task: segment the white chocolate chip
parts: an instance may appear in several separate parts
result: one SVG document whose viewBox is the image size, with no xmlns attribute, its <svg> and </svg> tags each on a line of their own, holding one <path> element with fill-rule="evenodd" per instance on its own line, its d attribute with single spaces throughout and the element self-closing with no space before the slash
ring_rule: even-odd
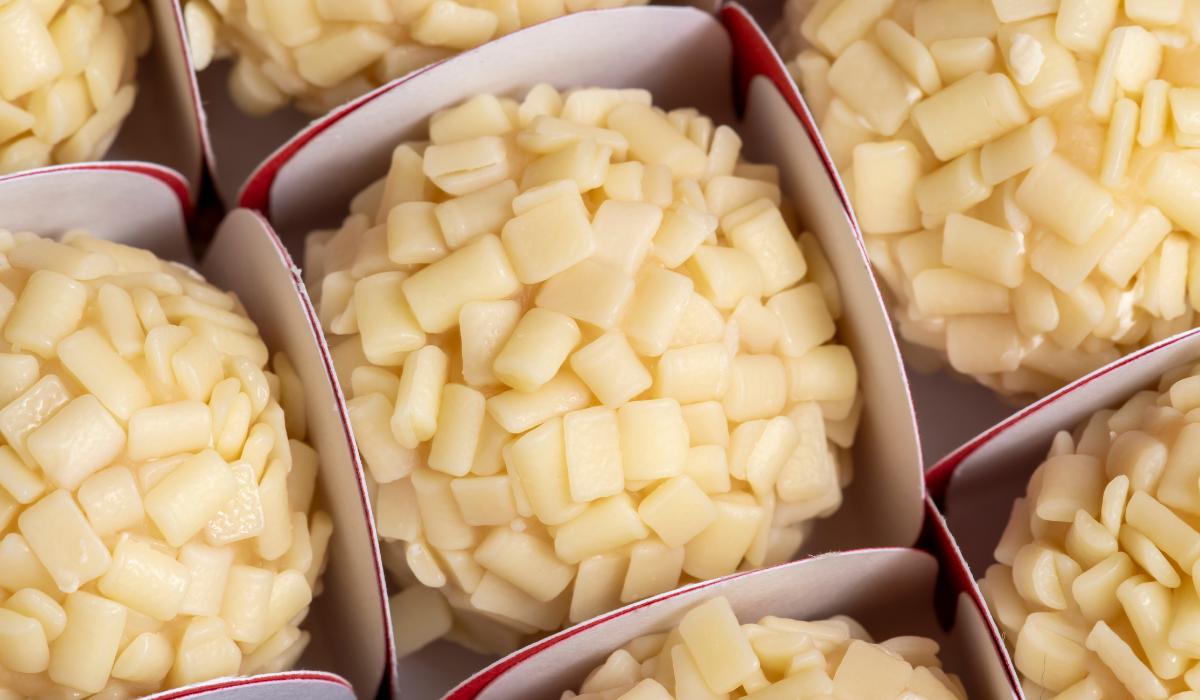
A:
<svg viewBox="0 0 1200 700">
<path fill-rule="evenodd" d="M 1007 62 L 1015 82 L 1021 85 L 1030 85 L 1037 78 L 1045 59 L 1040 42 L 1029 34 L 1017 33 L 1012 36 Z"/>
</svg>

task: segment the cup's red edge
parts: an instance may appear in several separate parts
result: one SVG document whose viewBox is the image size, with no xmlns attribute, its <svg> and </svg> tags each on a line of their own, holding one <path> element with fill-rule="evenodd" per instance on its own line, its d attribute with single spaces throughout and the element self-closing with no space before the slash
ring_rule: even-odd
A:
<svg viewBox="0 0 1200 700">
<path fill-rule="evenodd" d="M 145 700 L 177 700 L 193 697 L 213 691 L 285 681 L 299 681 L 322 682 L 341 686 L 354 692 L 351 684 L 342 677 L 332 673 L 317 671 L 290 671 L 252 676 L 218 679 L 193 686 L 167 691 L 150 696 Z"/>
<path fill-rule="evenodd" d="M 49 166 L 0 176 L 0 183 L 44 175 L 66 172 L 87 171 L 106 171 L 129 172 L 144 175 L 158 180 L 169 187 L 178 199 L 183 220 L 187 222 L 191 220 L 194 212 L 192 201 L 190 195 L 190 185 L 183 175 L 166 166 L 147 162 L 135 161 L 99 161 L 74 164 Z"/>
</svg>

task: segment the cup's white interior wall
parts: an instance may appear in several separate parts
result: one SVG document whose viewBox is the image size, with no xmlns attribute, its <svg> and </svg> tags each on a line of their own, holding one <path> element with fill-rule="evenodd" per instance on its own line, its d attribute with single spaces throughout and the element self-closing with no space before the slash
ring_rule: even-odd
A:
<svg viewBox="0 0 1200 700">
<path fill-rule="evenodd" d="M 979 579 L 994 561 L 993 553 L 1010 515 L 1013 500 L 1024 494 L 1029 477 L 1045 457 L 1055 433 L 1060 430 L 1070 430 L 1097 410 L 1118 405 L 1135 392 L 1147 387 L 1154 388 L 1160 375 L 1170 368 L 1200 359 L 1200 330 L 1193 330 L 1132 354 L 1025 409 L 981 440 L 979 446 L 958 465 L 949 483 L 943 509 L 947 523 L 975 577 Z"/>
<path fill-rule="evenodd" d="M 361 475 L 350 456 L 350 446 L 323 356 L 309 320 L 308 308 L 281 248 L 258 216 L 242 210 L 230 216 L 201 267 L 210 281 L 239 295 L 271 350 L 286 350 L 305 383 L 311 441 L 321 454 L 320 497 L 335 523 L 323 594 L 314 601 L 313 610 L 303 626 L 313 633 L 313 642 L 299 666 L 336 672 L 352 683 L 360 700 L 373 699 L 384 677 L 386 662 L 385 605 L 365 500 L 359 487 Z M 76 228 L 88 228 L 94 236 L 146 248 L 161 257 L 194 265 L 187 239 L 181 204 L 174 190 L 153 176 L 98 166 L 72 170 L 37 172 L 0 181 L 0 227 L 56 236 Z M 211 690 L 225 682 L 212 681 L 196 686 L 194 692 L 167 691 L 158 697 L 239 700 L 286 698 L 346 700 L 354 696 L 338 678 L 299 679 L 286 673 L 242 683 L 236 687 Z"/>
<path fill-rule="evenodd" d="M 154 42 L 149 53 L 139 61 L 137 76 L 138 92 L 133 110 L 122 126 L 119 136 L 107 155 L 105 160 L 128 160 L 152 162 L 172 168 L 184 176 L 190 183 L 193 201 L 199 193 L 203 164 L 198 108 L 193 97 L 191 68 L 187 59 L 174 0 L 146 0 L 154 29 Z"/>
<path fill-rule="evenodd" d="M 744 120 L 739 129 L 744 142 L 743 152 L 750 161 L 774 163 L 780 167 L 783 192 L 793 201 L 802 227 L 813 232 L 823 246 L 836 273 L 846 309 L 839 323 L 839 341 L 850 347 L 856 360 L 864 403 L 862 422 L 854 446 L 855 482 L 846 490 L 843 505 L 834 516 L 818 524 L 815 535 L 804 549 L 813 552 L 847 549 L 869 545 L 909 546 L 917 539 L 923 518 L 921 454 L 900 361 L 888 329 L 888 318 L 848 219 L 814 145 L 778 89 L 766 77 L 758 76 L 751 82 Z"/>
<path fill-rule="evenodd" d="M 755 622 L 766 614 L 813 621 L 841 613 L 857 619 L 878 641 L 900 635 L 926 635 L 940 642 L 947 670 L 961 675 L 972 700 L 1010 700 L 1012 696 L 986 627 L 969 598 L 958 606 L 958 622 L 949 634 L 937 624 L 933 608 L 937 561 L 931 554 L 911 549 L 876 549 L 824 555 L 711 583 L 695 585 L 664 596 L 655 603 L 629 612 L 614 612 L 588 628 L 573 634 L 571 630 L 558 634 L 553 645 L 507 670 L 479 694 L 476 700 L 555 700 L 565 689 L 577 689 L 587 673 L 623 644 L 641 635 L 670 631 L 692 607 L 717 596 L 726 596 L 741 623 Z"/>
<path fill-rule="evenodd" d="M 947 669 L 960 675 L 969 698 L 1013 698 L 1014 694 L 1003 662 L 999 657 L 985 614 L 967 592 L 957 595 L 954 627 L 938 639 L 941 646 L 939 657 Z M 954 669 L 970 670 L 968 674 Z"/>
<path fill-rule="evenodd" d="M 86 228 L 95 236 L 150 250 L 162 258 L 195 265 L 188 242 L 181 204 L 172 189 L 162 181 L 146 175 L 96 166 L 68 170 L 35 171 L 0 181 L 0 227 L 14 232 L 26 230 L 43 235 L 58 236 L 74 228 Z"/>
<path fill-rule="evenodd" d="M 351 455 L 351 440 L 343 414 L 344 407 L 333 390 L 331 362 L 317 338 L 314 314 L 284 252 L 259 215 L 243 209 L 232 212 L 222 224 L 200 268 L 211 283 L 237 293 L 271 351 L 286 351 L 304 382 L 310 441 L 321 455 L 321 468 L 318 473 L 320 507 L 328 509 L 336 525 L 329 546 L 330 559 L 324 577 L 324 593 L 315 599 L 308 620 L 309 629 L 319 630 L 301 662 L 304 667 L 336 670 L 351 682 L 361 700 L 374 698 L 387 666 L 386 609 L 373 528 L 369 527 L 362 472 Z"/>
</svg>

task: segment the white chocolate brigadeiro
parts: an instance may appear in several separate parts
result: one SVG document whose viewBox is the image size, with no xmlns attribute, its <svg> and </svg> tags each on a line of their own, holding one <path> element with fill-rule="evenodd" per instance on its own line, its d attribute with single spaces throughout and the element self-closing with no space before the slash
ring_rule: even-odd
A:
<svg viewBox="0 0 1200 700">
<path fill-rule="evenodd" d="M 1010 519 L 980 587 L 1008 645 L 1029 700 L 1053 697 L 1155 700 L 1191 698 L 1200 687 L 1200 601 L 1195 583 L 1200 552 L 1200 397 L 1200 366 L 1188 365 L 1166 372 L 1155 390 L 1140 391 L 1115 410 L 1098 410 L 1071 433 L 1062 430 L 1055 438 L 1047 457 L 1031 477 L 1025 496 L 1014 501 Z"/>
<path fill-rule="evenodd" d="M 593 669 L 577 693 L 567 690 L 561 700 L 663 700 L 674 699 L 733 700 L 747 696 L 756 700 L 820 699 L 855 700 L 968 700 L 959 676 L 942 670 L 937 641 L 919 636 L 899 636 L 877 644 L 856 620 L 843 615 L 820 621 L 804 621 L 768 616 L 753 624 L 740 625 L 726 598 L 719 596 L 690 610 L 678 626 L 669 632 L 638 637 L 611 654 L 604 664 Z"/>
<path fill-rule="evenodd" d="M 148 53 L 154 33 L 144 0 L 13 0 L 0 4 L 0 175 L 52 165 L 101 160 L 116 138 L 122 124 L 133 107 L 138 88 L 136 78 L 138 58 Z"/>
<path fill-rule="evenodd" d="M 805 96 L 851 196 L 875 271 L 890 290 L 893 314 L 912 359 L 925 366 L 948 365 L 1003 394 L 1044 395 L 1136 349 L 1196 326 L 1200 292 L 1200 157 L 1200 23 L 1184 2 L 1081 0 L 1060 3 L 1019 0 L 883 0 L 790 0 L 774 36 Z"/>
<path fill-rule="evenodd" d="M 219 677 L 289 670 L 303 651 L 310 635 L 298 628 L 319 588 L 333 521 L 313 503 L 319 456 L 307 443 L 304 397 L 299 375 L 284 353 L 272 357 L 236 297 L 207 284 L 196 272 L 146 251 L 71 231 L 59 242 L 30 233 L 0 230 L 0 437 L 0 697 L 136 697 Z"/>
<path fill-rule="evenodd" d="M 649 0 L 485 0 L 481 2 L 446 0 L 186 0 L 183 9 L 195 69 L 204 70 L 214 60 L 231 59 L 234 63 L 228 79 L 229 94 L 240 109 L 253 116 L 263 116 L 291 104 L 314 118 L 408 73 L 524 27 L 582 10 L 647 4 Z"/>
<path fill-rule="evenodd" d="M 398 145 L 389 172 L 355 198 L 342 229 L 312 232 L 307 239 L 306 273 L 348 402 L 356 441 L 378 490 L 375 512 L 388 566 L 404 588 L 391 602 L 401 656 L 443 636 L 491 653 L 506 653 L 538 635 L 694 581 L 786 561 L 800 548 L 813 519 L 834 513 L 851 478 L 850 452 L 862 407 L 854 358 L 834 337 L 842 303 L 830 265 L 812 234 L 796 236 L 774 167 L 742 163 L 738 134 L 691 109 L 657 110 L 646 90 L 578 89 L 562 93 L 543 83 L 521 101 L 482 94 L 432 116 L 428 141 Z"/>
</svg>

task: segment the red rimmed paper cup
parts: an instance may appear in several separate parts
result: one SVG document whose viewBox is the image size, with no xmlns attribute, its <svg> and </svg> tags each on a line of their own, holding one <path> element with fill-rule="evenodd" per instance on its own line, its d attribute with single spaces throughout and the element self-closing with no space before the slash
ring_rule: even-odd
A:
<svg viewBox="0 0 1200 700">
<path fill-rule="evenodd" d="M 778 165 L 785 194 L 795 203 L 801 225 L 818 237 L 839 279 L 846 312 L 840 323 L 841 338 L 855 353 L 865 408 L 854 450 L 856 476 L 838 513 L 819 525 L 805 551 L 816 552 L 876 546 L 910 546 L 918 539 L 924 510 L 924 492 L 916 429 L 899 355 L 873 278 L 811 124 L 798 117 L 799 97 L 765 38 L 742 9 L 728 6 L 718 18 L 694 9 L 650 6 L 577 13 L 524 29 L 393 83 L 312 124 L 265 161 L 243 189 L 241 205 L 264 212 L 296 259 L 301 259 L 304 236 L 312 229 L 338 224 L 346 215 L 352 196 L 385 173 L 395 146 L 404 140 L 425 138 L 428 115 L 484 91 L 519 97 L 535 84 L 647 88 L 664 108 L 690 106 L 739 129 L 749 159 Z M 399 663 L 397 682 L 409 698 L 435 698 L 490 660 L 444 642 L 438 642 Z"/>
<path fill-rule="evenodd" d="M 1130 354 L 1027 407 L 968 442 L 936 464 L 927 474 L 928 487 L 975 576 L 980 578 L 994 561 L 993 553 L 1009 519 L 1013 501 L 1025 493 L 1027 484 L 1035 469 L 1044 461 L 1055 434 L 1061 430 L 1070 431 L 1096 411 L 1117 405 L 1139 390 L 1155 384 L 1165 371 L 1182 364 L 1200 359 L 1200 329 L 1195 329 Z"/>
<path fill-rule="evenodd" d="M 313 638 L 295 671 L 247 677 L 223 678 L 158 694 L 155 698 L 349 698 L 373 699 L 383 683 L 391 660 L 391 632 L 387 624 L 387 605 L 373 523 L 369 514 L 363 476 L 354 452 L 339 394 L 333 385 L 331 360 L 317 330 L 315 315 L 284 247 L 259 215 L 240 209 L 228 217 L 197 269 L 212 283 L 237 294 L 271 350 L 287 352 L 304 384 L 310 442 L 322 458 L 318 478 L 323 506 L 335 523 L 321 592 L 303 626 Z M 58 235 L 75 228 L 87 228 L 94 236 L 149 249 L 160 257 L 193 265 L 185 224 L 189 201 L 182 178 L 169 170 L 143 164 L 99 163 L 49 171 L 29 171 L 0 180 L 0 225 L 14 231 L 31 230 L 44 235 Z"/>
<path fill-rule="evenodd" d="M 447 696 L 447 700 L 554 700 L 566 689 L 577 690 L 588 672 L 624 643 L 643 635 L 669 631 L 694 607 L 717 596 L 725 596 L 741 623 L 755 622 L 766 614 L 812 621 L 844 613 L 861 623 L 877 641 L 900 635 L 926 635 L 941 644 L 939 655 L 947 671 L 960 675 L 971 700 L 1008 700 L 1015 697 L 985 614 L 971 595 L 938 588 L 941 554 L 905 548 L 879 548 L 833 553 L 678 589 L 570 628 L 500 661 L 468 679 Z M 936 608 L 940 605 L 953 611 L 949 626 L 940 625 Z"/>
</svg>

